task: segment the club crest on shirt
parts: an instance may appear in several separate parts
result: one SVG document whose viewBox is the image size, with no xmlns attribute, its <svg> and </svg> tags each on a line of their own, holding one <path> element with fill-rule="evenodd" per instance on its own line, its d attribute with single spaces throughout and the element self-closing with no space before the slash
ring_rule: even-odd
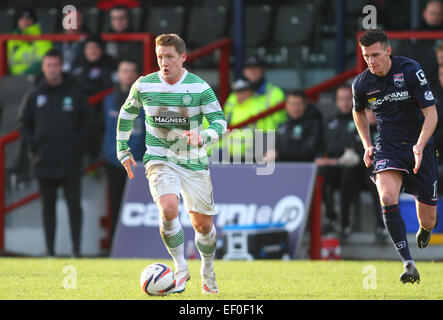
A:
<svg viewBox="0 0 443 320">
<path fill-rule="evenodd" d="M 41 107 L 45 105 L 47 101 L 47 99 L 46 95 L 42 94 L 38 94 L 40 95 L 37 95 L 36 99 L 36 103 L 37 107 Z"/>
<path fill-rule="evenodd" d="M 182 104 L 185 106 L 190 106 L 192 104 L 193 100 L 192 96 L 189 94 L 184 94 L 181 99 Z"/>
<path fill-rule="evenodd" d="M 404 74 L 402 73 L 396 73 L 398 74 L 394 74 L 393 78 L 395 86 L 399 88 L 403 87 L 404 85 Z"/>
</svg>

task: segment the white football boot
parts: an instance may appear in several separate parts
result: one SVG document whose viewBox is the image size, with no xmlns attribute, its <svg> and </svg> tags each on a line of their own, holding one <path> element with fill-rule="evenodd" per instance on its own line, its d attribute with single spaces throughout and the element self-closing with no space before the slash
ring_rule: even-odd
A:
<svg viewBox="0 0 443 320">
<path fill-rule="evenodd" d="M 217 294 L 219 293 L 219 289 L 217 285 L 215 274 L 214 272 L 213 272 L 208 275 L 207 275 L 203 273 L 201 274 L 202 282 L 202 293 L 207 294 Z"/>
<path fill-rule="evenodd" d="M 179 270 L 175 272 L 176 286 L 173 292 L 174 293 L 181 293 L 185 291 L 186 287 L 186 282 L 190 280 L 190 274 L 189 269 L 182 269 L 184 270 Z"/>
</svg>

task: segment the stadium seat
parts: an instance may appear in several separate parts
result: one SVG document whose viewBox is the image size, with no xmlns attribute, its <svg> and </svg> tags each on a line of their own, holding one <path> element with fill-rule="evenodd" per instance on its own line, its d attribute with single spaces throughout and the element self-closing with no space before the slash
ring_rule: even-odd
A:
<svg viewBox="0 0 443 320">
<path fill-rule="evenodd" d="M 314 26 L 314 6 L 310 4 L 304 5 L 286 5 L 278 7 L 277 11 L 276 22 L 273 35 L 273 40 L 276 44 L 289 46 L 293 46 L 301 43 L 309 39 Z"/>
<path fill-rule="evenodd" d="M 209 6 L 192 7 L 189 15 L 188 24 L 186 32 L 187 40 L 187 44 L 192 48 L 196 48 L 208 44 L 225 36 L 227 27 L 228 9 L 224 6 L 217 6 L 215 7 Z"/>
<path fill-rule="evenodd" d="M 182 35 L 184 29 L 185 15 L 185 9 L 181 6 L 165 7 L 167 6 L 160 6 L 158 7 L 151 7 L 145 15 L 145 24 L 144 31 L 157 35 L 165 33 L 174 33 Z"/>
<path fill-rule="evenodd" d="M 93 7 L 89 7 L 82 10 L 82 12 L 84 19 L 85 26 L 89 29 L 91 33 L 99 33 L 101 32 L 102 12 L 97 8 Z"/>
<path fill-rule="evenodd" d="M 250 47 L 250 46 L 254 47 L 265 44 L 269 38 L 273 13 L 272 6 L 268 5 L 252 5 L 250 6 L 246 6 L 245 11 L 245 34 L 246 46 Z M 261 23 L 256 23 L 259 21 Z"/>
<path fill-rule="evenodd" d="M 0 33 L 10 33 L 14 30 L 15 26 L 14 24 L 15 10 L 14 8 L 7 8 L 9 9 L 4 9 L 0 10 Z"/>
<path fill-rule="evenodd" d="M 47 34 L 56 33 L 57 31 L 57 27 L 59 19 L 58 12 L 59 11 L 55 8 L 37 8 L 36 11 L 37 21 L 39 24 L 41 28 L 43 34 Z"/>
<path fill-rule="evenodd" d="M 133 29 L 135 32 L 139 32 L 143 30 L 143 18 L 144 14 L 143 13 L 143 9 L 139 7 L 134 8 L 130 9 L 130 13 L 131 21 Z"/>
</svg>

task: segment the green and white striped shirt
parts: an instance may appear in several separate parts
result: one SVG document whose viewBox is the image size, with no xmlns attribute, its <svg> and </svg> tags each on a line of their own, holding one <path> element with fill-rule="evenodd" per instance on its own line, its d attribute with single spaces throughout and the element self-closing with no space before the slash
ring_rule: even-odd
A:
<svg viewBox="0 0 443 320">
<path fill-rule="evenodd" d="M 145 113 L 146 135 L 145 141 L 146 150 L 143 160 L 145 166 L 155 163 L 164 162 L 174 163 L 184 168 L 196 171 L 206 169 L 208 165 L 208 158 L 205 148 L 187 145 L 186 138 L 182 137 L 183 130 L 198 130 L 204 138 L 207 144 L 217 141 L 226 131 L 227 126 L 224 114 L 213 91 L 207 83 L 196 75 L 184 70 L 184 74 L 179 81 L 172 85 L 167 83 L 158 72 L 143 76 L 136 80 L 132 86 L 128 97 L 120 111 L 117 127 L 117 157 L 122 163 L 130 157 L 130 149 L 127 143 L 129 139 L 134 121 L 143 106 Z M 203 115 L 208 120 L 209 126 L 206 130 L 202 131 Z"/>
</svg>

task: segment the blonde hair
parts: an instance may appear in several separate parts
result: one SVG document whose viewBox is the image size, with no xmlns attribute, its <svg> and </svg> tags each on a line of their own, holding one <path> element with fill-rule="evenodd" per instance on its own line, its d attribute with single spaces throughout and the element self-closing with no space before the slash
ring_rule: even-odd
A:
<svg viewBox="0 0 443 320">
<path fill-rule="evenodd" d="M 179 35 L 171 33 L 172 34 L 163 34 L 156 37 L 155 41 L 156 47 L 161 46 L 173 46 L 180 55 L 186 52 L 186 48 L 185 44 L 183 40 Z"/>
</svg>

